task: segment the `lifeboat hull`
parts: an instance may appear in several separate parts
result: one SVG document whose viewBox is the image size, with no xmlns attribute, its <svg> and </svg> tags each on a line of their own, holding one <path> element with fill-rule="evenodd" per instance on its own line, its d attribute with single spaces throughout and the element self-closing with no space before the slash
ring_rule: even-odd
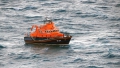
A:
<svg viewBox="0 0 120 68">
<path fill-rule="evenodd" d="M 64 44 L 69 44 L 70 40 L 71 40 L 72 36 L 67 36 L 69 37 L 60 37 L 52 38 L 48 38 L 34 37 L 24 37 L 25 44 L 26 43 L 30 43 L 28 44 L 33 43 L 35 43 L 40 44 L 38 43 L 49 44 L 58 44 L 62 45 L 60 44 L 66 45 Z"/>
</svg>

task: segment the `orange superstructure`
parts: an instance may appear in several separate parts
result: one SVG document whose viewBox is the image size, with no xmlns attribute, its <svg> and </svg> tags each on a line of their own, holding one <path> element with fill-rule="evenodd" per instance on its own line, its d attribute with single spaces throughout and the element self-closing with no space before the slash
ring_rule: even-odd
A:
<svg viewBox="0 0 120 68">
<path fill-rule="evenodd" d="M 44 37 L 51 38 L 60 37 L 64 37 L 64 34 L 59 32 L 59 30 L 54 24 L 54 22 L 50 21 L 48 21 L 44 24 L 39 26 L 37 25 L 32 25 L 31 31 L 32 30 L 33 30 L 34 27 L 35 29 L 35 31 L 30 33 L 30 36 L 33 37 Z"/>
<path fill-rule="evenodd" d="M 61 33 L 57 27 L 55 26 L 54 22 L 53 22 L 50 20 L 46 19 L 44 24 L 40 25 L 32 25 L 31 31 L 29 35 L 28 33 L 26 34 L 25 35 L 24 40 L 26 44 L 33 43 L 33 44 L 36 43 L 40 44 L 38 43 L 42 44 L 40 43 L 47 44 L 56 44 L 54 45 L 58 44 L 63 45 L 69 44 L 69 43 L 71 39 L 73 37 L 68 34 L 63 32 Z"/>
</svg>

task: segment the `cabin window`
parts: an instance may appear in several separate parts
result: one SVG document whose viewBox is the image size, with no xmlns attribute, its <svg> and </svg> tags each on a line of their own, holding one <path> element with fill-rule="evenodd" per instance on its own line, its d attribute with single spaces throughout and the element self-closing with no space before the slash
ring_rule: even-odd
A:
<svg viewBox="0 0 120 68">
<path fill-rule="evenodd" d="M 47 31 L 48 30 L 45 31 L 46 33 L 55 32 L 51 30 Z"/>
<path fill-rule="evenodd" d="M 46 33 L 48 32 L 46 31 L 45 31 Z"/>
<path fill-rule="evenodd" d="M 61 42 L 61 40 L 57 40 L 57 42 Z"/>
<path fill-rule="evenodd" d="M 53 32 L 57 32 L 57 30 L 53 30 Z"/>
<path fill-rule="evenodd" d="M 42 33 L 42 31 L 38 31 L 41 33 Z"/>
</svg>

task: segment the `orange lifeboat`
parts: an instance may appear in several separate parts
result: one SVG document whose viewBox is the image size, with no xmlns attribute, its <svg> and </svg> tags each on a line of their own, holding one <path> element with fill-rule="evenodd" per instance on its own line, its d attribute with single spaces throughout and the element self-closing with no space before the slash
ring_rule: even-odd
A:
<svg viewBox="0 0 120 68">
<path fill-rule="evenodd" d="M 39 25 L 32 25 L 31 31 L 32 31 L 29 35 L 27 34 L 24 38 L 25 43 L 39 43 L 54 44 L 69 44 L 70 40 L 71 40 L 72 36 L 68 35 L 64 35 L 66 34 L 60 32 L 58 28 L 55 26 L 54 22 L 53 22 L 50 20 L 46 20 L 46 23 L 42 25 L 38 26 Z M 32 30 L 35 29 L 34 31 Z"/>
</svg>

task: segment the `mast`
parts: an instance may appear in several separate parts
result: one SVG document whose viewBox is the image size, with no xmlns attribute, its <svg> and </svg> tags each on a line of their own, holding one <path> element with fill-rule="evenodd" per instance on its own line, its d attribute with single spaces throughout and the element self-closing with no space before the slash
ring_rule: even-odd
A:
<svg viewBox="0 0 120 68">
<path fill-rule="evenodd" d="M 44 21 L 44 25 L 46 22 L 52 22 L 52 20 L 50 18 L 46 17 Z"/>
</svg>

